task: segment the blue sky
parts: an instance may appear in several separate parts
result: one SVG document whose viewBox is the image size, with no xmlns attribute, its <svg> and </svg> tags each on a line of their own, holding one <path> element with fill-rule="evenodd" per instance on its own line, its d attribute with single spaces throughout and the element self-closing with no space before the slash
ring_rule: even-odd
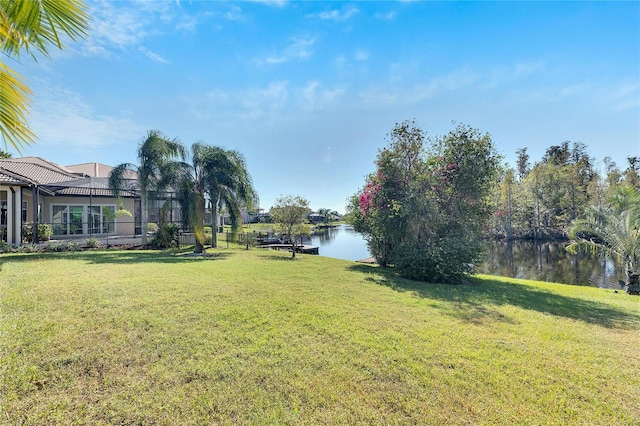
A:
<svg viewBox="0 0 640 426">
<path fill-rule="evenodd" d="M 34 64 L 25 56 L 12 66 L 26 77 L 35 94 L 30 121 L 40 140 L 22 151 L 22 155 L 37 155 L 64 165 L 95 161 L 112 165 L 136 161 L 136 148 L 149 129 L 156 129 L 189 145 L 199 141 L 243 152 L 265 210 L 280 195 L 303 195 L 314 209 L 325 207 L 343 212 L 346 199 L 364 185 L 364 176 L 373 170 L 377 151 L 388 143 L 387 134 L 397 122 L 413 118 L 433 137 L 453 129 L 453 120 L 490 133 L 504 160 L 514 166 L 516 149 L 527 147 L 532 160 L 539 160 L 547 148 L 567 140 L 584 142 L 598 163 L 607 155 L 624 168 L 627 156 L 640 156 L 640 2 L 384 2 L 256 1 L 252 2 L 162 1 L 90 1 L 92 24 L 89 38 Z"/>
</svg>

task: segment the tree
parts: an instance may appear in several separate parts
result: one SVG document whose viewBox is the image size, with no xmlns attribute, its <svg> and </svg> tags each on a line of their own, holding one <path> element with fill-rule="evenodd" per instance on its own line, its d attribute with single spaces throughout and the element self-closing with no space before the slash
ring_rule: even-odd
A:
<svg viewBox="0 0 640 426">
<path fill-rule="evenodd" d="M 572 242 L 567 248 L 570 252 L 575 253 L 581 250 L 616 258 L 624 264 L 627 277 L 627 293 L 640 296 L 640 192 L 632 186 L 627 185 L 618 187 L 615 195 L 611 198 L 608 206 L 604 208 L 593 207 L 584 219 L 576 220 L 570 232 Z"/>
<path fill-rule="evenodd" d="M 12 154 L 4 151 L 2 150 L 0 150 L 0 159 L 7 159 L 12 158 Z"/>
<path fill-rule="evenodd" d="M 295 259 L 296 248 L 301 242 L 302 236 L 308 234 L 309 230 L 306 221 L 307 214 L 311 211 L 308 200 L 300 196 L 293 196 L 289 195 L 277 198 L 274 205 L 270 210 L 273 221 L 279 225 L 280 233 L 288 237 L 291 244 L 292 259 Z"/>
<path fill-rule="evenodd" d="M 473 270 L 482 253 L 482 237 L 491 215 L 489 199 L 490 191 L 497 175 L 500 158 L 496 153 L 489 135 L 466 126 L 460 125 L 443 137 L 427 140 L 425 133 L 413 122 L 407 121 L 396 125 L 390 134 L 391 144 L 379 152 L 376 162 L 377 171 L 369 175 L 362 191 L 352 197 L 348 206 L 348 221 L 366 238 L 370 252 L 381 266 L 394 266 L 400 275 L 408 278 L 434 282 L 455 282 Z"/>
<path fill-rule="evenodd" d="M 320 208 L 317 213 L 323 217 L 323 222 L 325 225 L 329 225 L 332 215 L 332 211 L 328 208 Z"/>
<path fill-rule="evenodd" d="M 236 233 L 242 221 L 241 208 L 252 209 L 258 202 L 257 193 L 254 188 L 243 157 L 239 152 L 195 142 L 192 146 L 192 164 L 175 164 L 174 179 L 177 198 L 181 206 L 183 221 L 193 229 L 196 241 L 194 253 L 202 253 L 204 249 L 204 221 L 206 202 L 210 203 L 214 220 L 212 232 L 212 246 L 217 247 L 217 240 L 218 212 L 223 208 L 229 215 L 232 226 L 232 232 Z"/>
<path fill-rule="evenodd" d="M 33 60 L 37 60 L 36 53 L 49 57 L 48 49 L 52 46 L 62 49 L 64 46 L 61 40 L 65 36 L 72 40 L 87 37 L 89 18 L 84 0 L 69 0 L 65 1 L 51 0 L 28 1 L 18 0 L 0 0 L 0 48 L 3 54 L 10 58 L 19 59 L 23 52 L 29 54 Z M 23 77 L 7 65 L 5 61 L 0 61 L 0 134 L 6 147 L 10 146 L 19 151 L 21 146 L 34 142 L 36 136 L 28 125 L 27 116 L 31 101 L 31 92 Z"/>
<path fill-rule="evenodd" d="M 640 157 L 627 157 L 629 165 L 625 172 L 625 182 L 630 185 L 635 187 L 636 189 L 640 189 Z"/>
<path fill-rule="evenodd" d="M 184 146 L 176 139 L 169 139 L 157 130 L 151 130 L 139 146 L 138 154 L 139 165 L 124 163 L 117 166 L 113 169 L 109 177 L 109 186 L 117 198 L 123 190 L 140 190 L 141 200 L 142 226 L 142 243 L 147 245 L 148 206 L 150 201 L 155 199 L 158 192 L 167 188 L 173 177 L 170 168 L 171 162 L 175 159 L 185 157 Z M 137 188 L 132 186 L 132 180 L 137 180 Z"/>
<path fill-rule="evenodd" d="M 530 170 L 529 157 L 527 153 L 527 147 L 521 148 L 516 151 L 518 157 L 517 162 L 517 168 L 520 182 L 528 175 Z"/>
</svg>

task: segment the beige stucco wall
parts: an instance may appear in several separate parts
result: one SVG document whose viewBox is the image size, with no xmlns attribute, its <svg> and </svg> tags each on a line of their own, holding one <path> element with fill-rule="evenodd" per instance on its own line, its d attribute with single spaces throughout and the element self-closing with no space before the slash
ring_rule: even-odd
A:
<svg viewBox="0 0 640 426">
<path fill-rule="evenodd" d="M 88 223 L 87 206 L 114 206 L 117 210 L 120 202 L 116 198 L 108 197 L 70 197 L 71 196 L 63 197 L 57 196 L 53 197 L 40 194 L 38 202 L 41 206 L 40 214 L 42 223 L 51 223 L 53 219 L 52 215 L 53 205 L 84 206 L 83 227 L 82 233 L 77 235 L 89 236 L 87 224 Z M 134 217 L 124 215 L 116 218 L 115 222 L 115 231 L 113 235 L 134 235 L 135 227 Z M 26 190 L 24 193 L 24 199 L 28 202 L 27 213 L 27 222 L 33 222 L 32 196 L 31 191 Z M 133 214 L 134 212 L 134 199 L 130 198 L 123 199 L 124 204 L 124 208 Z"/>
<path fill-rule="evenodd" d="M 41 197 L 42 211 L 42 221 L 49 223 L 53 221 L 52 214 L 53 205 L 88 206 L 114 206 L 117 210 L 119 202 L 116 198 L 94 197 L 91 200 L 87 197 Z M 134 235 L 134 217 L 124 216 L 119 216 L 116 220 L 114 235 Z M 134 199 L 124 199 L 124 208 L 133 214 L 134 210 Z M 83 222 L 88 222 L 86 207 Z M 87 234 L 86 223 L 83 231 Z"/>
</svg>

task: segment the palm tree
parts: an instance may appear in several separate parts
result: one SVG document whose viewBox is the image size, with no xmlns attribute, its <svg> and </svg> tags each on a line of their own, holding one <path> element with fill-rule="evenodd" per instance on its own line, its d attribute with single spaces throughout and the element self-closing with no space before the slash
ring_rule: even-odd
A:
<svg viewBox="0 0 640 426">
<path fill-rule="evenodd" d="M 580 250 L 616 258 L 624 264 L 627 277 L 627 290 L 629 294 L 640 295 L 640 193 L 633 186 L 623 186 L 619 187 L 611 199 L 607 208 L 593 207 L 588 213 L 585 219 L 575 221 L 570 233 L 573 242 L 566 248 L 571 252 L 575 253 Z"/>
<path fill-rule="evenodd" d="M 184 159 L 185 155 L 184 146 L 176 139 L 169 139 L 156 130 L 150 130 L 138 149 L 138 155 L 139 165 L 124 163 L 117 166 L 112 170 L 109 179 L 109 186 L 117 198 L 121 191 L 134 189 L 131 184 L 132 178 L 136 180 L 137 188 L 140 192 L 141 198 L 142 226 L 142 243 L 146 245 L 147 241 L 148 203 L 155 199 L 157 193 L 166 189 L 170 183 L 173 176 L 169 169 L 175 159 Z"/>
<path fill-rule="evenodd" d="M 195 143 L 192 147 L 192 164 L 182 166 L 182 172 L 176 173 L 177 179 L 175 185 L 177 198 L 181 206 L 183 221 L 193 229 L 196 241 L 194 253 L 202 253 L 204 249 L 204 220 L 206 203 L 209 202 L 212 208 L 213 223 L 212 230 L 212 246 L 217 247 L 217 239 L 218 213 L 222 207 L 227 211 L 230 217 L 233 232 L 236 232 L 242 220 L 241 211 L 243 207 L 250 208 L 257 203 L 257 194 L 254 188 L 243 157 L 239 152 L 201 143 Z"/>
<path fill-rule="evenodd" d="M 89 16 L 84 0 L 34 0 L 30 1 L 16 0 L 0 0 L 0 51 L 9 58 L 19 59 L 21 53 L 26 52 L 36 61 L 36 52 L 48 57 L 48 48 L 52 45 L 60 49 L 64 48 L 61 39 L 65 36 L 72 40 L 87 37 Z M 7 65 L 5 61 L 0 61 L 0 134 L 6 146 L 11 146 L 19 151 L 21 146 L 32 143 L 36 137 L 30 128 L 26 119 L 31 101 L 31 92 L 23 77 Z"/>
</svg>

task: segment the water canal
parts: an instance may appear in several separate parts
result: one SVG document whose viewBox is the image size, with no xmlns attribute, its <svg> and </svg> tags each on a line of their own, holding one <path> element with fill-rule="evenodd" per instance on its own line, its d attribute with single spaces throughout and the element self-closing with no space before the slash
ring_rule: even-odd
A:
<svg viewBox="0 0 640 426">
<path fill-rule="evenodd" d="M 618 280 L 625 279 L 624 271 L 609 260 L 586 254 L 572 255 L 565 250 L 566 242 L 494 241 L 490 241 L 486 261 L 477 268 L 479 273 L 527 279 L 597 287 L 619 289 Z M 333 228 L 317 230 L 311 238 L 311 244 L 319 247 L 319 255 L 348 260 L 359 260 L 370 256 L 363 237 L 346 224 Z"/>
</svg>

